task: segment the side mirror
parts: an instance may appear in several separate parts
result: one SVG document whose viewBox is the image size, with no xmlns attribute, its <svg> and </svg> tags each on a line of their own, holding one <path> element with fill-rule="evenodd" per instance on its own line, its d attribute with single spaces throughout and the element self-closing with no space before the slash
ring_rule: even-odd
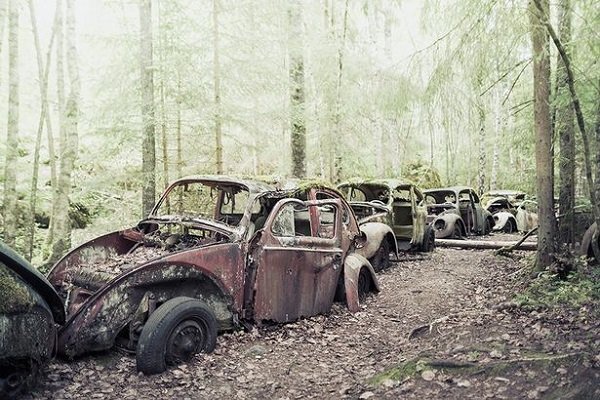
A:
<svg viewBox="0 0 600 400">
<path fill-rule="evenodd" d="M 354 237 L 354 243 L 356 248 L 359 249 L 364 247 L 367 243 L 367 236 L 365 232 L 361 231 L 360 232 L 360 233 Z"/>
</svg>

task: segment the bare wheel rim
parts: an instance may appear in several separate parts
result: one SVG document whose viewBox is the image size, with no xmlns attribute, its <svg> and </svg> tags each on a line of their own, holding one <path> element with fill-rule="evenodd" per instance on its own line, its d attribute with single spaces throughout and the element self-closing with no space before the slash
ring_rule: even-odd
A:
<svg viewBox="0 0 600 400">
<path fill-rule="evenodd" d="M 188 361 L 196 354 L 202 351 L 207 337 L 207 326 L 200 321 L 196 320 L 186 320 L 177 325 L 171 334 L 167 343 L 166 354 L 166 360 L 167 364 L 175 364 Z"/>
</svg>

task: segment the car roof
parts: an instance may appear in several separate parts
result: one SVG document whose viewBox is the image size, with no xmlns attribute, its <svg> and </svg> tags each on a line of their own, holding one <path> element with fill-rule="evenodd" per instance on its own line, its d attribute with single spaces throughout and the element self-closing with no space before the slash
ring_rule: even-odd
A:
<svg viewBox="0 0 600 400">
<path fill-rule="evenodd" d="M 259 193 L 267 191 L 274 191 L 275 187 L 263 181 L 258 180 L 248 179 L 225 175 L 190 175 L 178 179 L 171 184 L 173 185 L 179 183 L 188 181 L 189 182 L 195 181 L 215 183 L 216 184 L 235 185 L 243 187 L 251 193 Z"/>
<path fill-rule="evenodd" d="M 464 190 L 471 190 L 475 192 L 473 188 L 466 186 L 450 186 L 452 187 L 436 188 L 429 189 L 422 191 L 425 193 L 439 191 L 447 191 L 460 192 Z"/>
<path fill-rule="evenodd" d="M 416 186 L 412 182 L 389 178 L 390 179 L 365 179 L 361 180 L 359 179 L 346 181 L 339 184 L 338 187 L 347 186 L 352 186 L 367 185 L 371 184 L 389 186 L 387 187 L 396 188 L 400 186 Z"/>
<path fill-rule="evenodd" d="M 55 322 L 62 324 L 65 320 L 65 312 L 63 302 L 51 284 L 42 273 L 41 273 L 27 261 L 23 258 L 7 245 L 0 241 L 0 262 L 5 265 L 25 282 L 31 286 L 48 304 L 53 314 Z"/>
</svg>

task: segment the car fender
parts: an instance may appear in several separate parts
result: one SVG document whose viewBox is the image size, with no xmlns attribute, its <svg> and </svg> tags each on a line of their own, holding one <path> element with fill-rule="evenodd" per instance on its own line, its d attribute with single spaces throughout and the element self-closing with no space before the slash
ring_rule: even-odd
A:
<svg viewBox="0 0 600 400">
<path fill-rule="evenodd" d="M 493 230 L 496 231 L 503 230 L 506 225 L 510 220 L 514 221 L 516 227 L 517 225 L 516 220 L 513 215 L 509 212 L 505 211 L 500 211 L 493 215 L 494 220 L 495 224 L 493 226 Z"/>
<path fill-rule="evenodd" d="M 393 252 L 396 257 L 398 256 L 398 249 L 393 230 L 386 224 L 378 222 L 368 222 L 360 225 L 360 229 L 366 236 L 366 244 L 354 252 L 361 255 L 365 258 L 368 259 L 374 256 L 377 252 L 383 240 L 387 240 L 390 246 L 389 248 L 391 252 Z"/>
<path fill-rule="evenodd" d="M 360 310 L 360 306 L 358 290 L 358 281 L 361 270 L 364 268 L 368 269 L 373 285 L 374 291 L 379 292 L 380 288 L 374 269 L 367 259 L 361 255 L 356 253 L 350 253 L 344 261 L 344 286 L 347 306 L 350 312 L 356 312 Z"/>
<path fill-rule="evenodd" d="M 594 232 L 597 226 L 594 222 L 586 231 L 584 235 L 581 243 L 580 252 L 581 255 L 586 257 L 593 258 L 594 256 L 592 245 L 591 245 Z"/>
<path fill-rule="evenodd" d="M 435 233 L 435 238 L 444 238 L 452 236 L 456 224 L 460 224 L 462 229 L 464 230 L 464 223 L 459 215 L 452 213 L 446 213 L 438 216 L 432 223 Z M 441 230 L 437 228 L 438 221 L 443 221 L 444 226 Z"/>
<path fill-rule="evenodd" d="M 233 295 L 226 290 L 226 285 L 211 270 L 181 261 L 173 262 L 161 258 L 141 265 L 128 272 L 118 276 L 101 288 L 88 298 L 81 305 L 69 318 L 59 333 L 58 352 L 71 358 L 87 352 L 106 350 L 112 346 L 117 335 L 130 321 L 148 292 L 152 293 L 155 301 L 159 304 L 174 297 L 183 296 L 198 298 L 204 301 L 212 307 L 220 323 L 222 329 L 229 329 L 234 315 L 232 311 Z"/>
</svg>

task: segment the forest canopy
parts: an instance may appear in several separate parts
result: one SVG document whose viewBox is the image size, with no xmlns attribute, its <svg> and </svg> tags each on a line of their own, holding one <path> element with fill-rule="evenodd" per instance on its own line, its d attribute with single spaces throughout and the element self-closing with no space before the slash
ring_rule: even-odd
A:
<svg viewBox="0 0 600 400">
<path fill-rule="evenodd" d="M 524 0 L 328 0 L 304 2 L 297 0 L 168 0 L 0 0 L 0 183 L 3 189 L 0 231 L 3 240 L 37 260 L 54 260 L 73 244 L 101 233 L 128 226 L 143 216 L 168 183 L 186 174 L 225 174 L 281 178 L 290 176 L 313 177 L 333 182 L 356 177 L 409 179 L 424 188 L 459 184 L 473 186 L 479 193 L 493 189 L 515 189 L 536 195 L 536 178 L 533 81 L 535 60 L 531 36 L 531 2 Z M 568 51 L 573 80 L 589 135 L 591 157 L 598 153 L 593 127 L 600 125 L 600 9 L 594 0 L 562 0 L 549 5 L 547 19 Z M 574 150 L 565 156 L 558 128 L 552 132 L 554 186 L 558 197 L 561 162 L 573 166 L 572 191 L 578 202 L 589 204 L 583 145 L 572 115 L 569 123 Z M 560 78 L 560 57 L 555 46 L 548 46 L 551 124 L 571 108 L 573 97 Z"/>
</svg>

